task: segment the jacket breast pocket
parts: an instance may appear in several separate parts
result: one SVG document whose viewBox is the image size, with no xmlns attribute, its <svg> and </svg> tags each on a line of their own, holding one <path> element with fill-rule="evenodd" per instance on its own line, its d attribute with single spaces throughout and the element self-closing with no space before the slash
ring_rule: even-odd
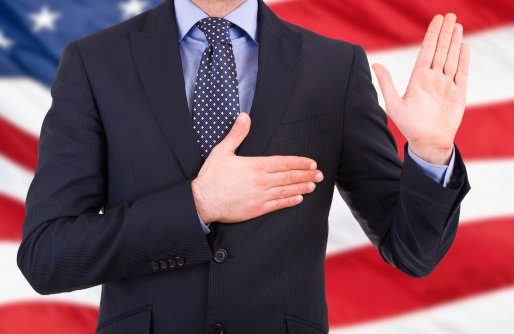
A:
<svg viewBox="0 0 514 334">
<path fill-rule="evenodd" d="M 327 330 L 320 326 L 307 321 L 290 315 L 286 315 L 286 318 L 288 334 L 328 334 L 328 330 Z"/>
<path fill-rule="evenodd" d="M 99 326 L 95 333 L 98 334 L 117 334 L 121 333 L 128 334 L 150 334 L 151 328 L 151 305 L 147 305 L 142 307 L 120 315 L 106 321 Z"/>
<path fill-rule="evenodd" d="M 280 123 L 276 131 L 269 144 L 281 142 L 297 138 L 301 138 L 306 136 L 313 135 L 318 133 L 327 131 L 329 129 L 331 114 L 321 114 L 323 115 L 318 115 L 288 122 Z"/>
</svg>

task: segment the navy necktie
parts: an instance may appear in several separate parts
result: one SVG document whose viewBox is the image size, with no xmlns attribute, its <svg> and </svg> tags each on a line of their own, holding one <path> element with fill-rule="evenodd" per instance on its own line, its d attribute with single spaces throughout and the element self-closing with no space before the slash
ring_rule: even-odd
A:
<svg viewBox="0 0 514 334">
<path fill-rule="evenodd" d="M 195 24 L 203 31 L 209 44 L 202 56 L 199 67 L 195 86 L 193 106 L 193 126 L 203 159 L 207 159 L 212 148 L 222 141 L 231 128 L 240 111 L 238 85 L 236 67 L 229 30 L 232 23 L 222 18 L 210 17 L 199 21 Z"/>
</svg>

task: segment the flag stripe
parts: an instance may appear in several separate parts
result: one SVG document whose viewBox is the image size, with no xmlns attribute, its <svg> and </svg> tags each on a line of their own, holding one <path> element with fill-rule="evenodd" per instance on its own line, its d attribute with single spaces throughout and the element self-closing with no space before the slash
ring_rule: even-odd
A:
<svg viewBox="0 0 514 334">
<path fill-rule="evenodd" d="M 21 202 L 25 202 L 26 195 L 29 187 L 34 175 L 33 172 L 27 170 L 0 155 L 0 193 L 8 196 Z"/>
<path fill-rule="evenodd" d="M 21 241 L 22 233 L 22 226 L 25 215 L 25 209 L 24 205 L 20 202 L 14 199 L 4 195 L 0 193 L 0 240 L 15 241 Z"/>
<path fill-rule="evenodd" d="M 38 137 L 40 133 L 42 123 L 45 115 L 51 105 L 52 101 L 50 90 L 47 86 L 29 77 L 16 77 L 0 78 L 0 116 L 19 128 Z"/>
<path fill-rule="evenodd" d="M 454 1 L 440 0 L 425 1 L 421 0 L 414 0 L 399 3 L 392 0 L 366 0 L 358 1 L 320 0 L 314 1 L 299 0 L 293 1 L 270 3 L 270 7 L 280 18 L 326 36 L 362 45 L 366 50 L 387 49 L 417 43 L 423 39 L 428 25 L 432 18 L 437 14 L 456 13 L 457 21 L 463 25 L 465 33 L 479 31 L 514 23 L 514 2 L 510 0 L 495 0 L 493 5 L 487 1 L 453 0 Z"/>
<path fill-rule="evenodd" d="M 485 159 L 500 158 L 514 158 L 514 100 L 511 101 L 481 106 L 474 106 L 466 107 L 465 113 L 454 140 L 466 162 Z M 389 116 L 388 119 L 388 126 L 395 137 L 397 144 L 399 156 L 404 160 L 404 154 L 403 147 L 407 140 L 402 134 Z"/>
<path fill-rule="evenodd" d="M 514 234 L 514 216 L 460 226 L 453 244 L 449 251 L 431 275 L 425 278 L 413 279 L 383 261 L 374 247 L 370 246 L 327 257 L 325 269 L 326 279 L 326 293 L 331 327 L 354 324 L 379 319 L 417 310 L 500 288 L 514 285 L 514 244 L 511 239 Z M 344 276 L 344 285 L 340 282 Z"/>
<path fill-rule="evenodd" d="M 330 334 L 416 334 L 429 334 L 442 333 L 461 334 L 510 333 L 514 325 L 514 317 L 511 316 L 514 309 L 514 287 L 491 291 L 490 292 L 434 307 L 388 319 L 347 327 L 331 329 Z"/>
<path fill-rule="evenodd" d="M 94 333 L 98 314 L 98 308 L 54 302 L 50 303 L 32 302 L 24 302 L 0 306 L 0 332 L 5 333 L 28 334 L 38 333 L 39 334 L 89 334 Z"/>
<path fill-rule="evenodd" d="M 13 303 L 22 302 L 38 301 L 43 302 L 63 302 L 83 305 L 91 307 L 98 307 L 100 300 L 101 290 L 101 286 L 97 286 L 87 289 L 82 289 L 70 292 L 47 295 L 41 295 L 34 291 L 17 266 L 16 260 L 19 242 L 10 242 L 0 241 L 0 268 L 2 268 L 2 281 L 10 284 L 0 284 L 0 305 L 4 305 Z M 0 333 L 4 333 L 1 329 Z"/>
<path fill-rule="evenodd" d="M 495 103 L 514 100 L 514 90 L 511 85 L 514 80 L 514 47 L 514 23 L 507 26 L 464 35 L 463 41 L 469 44 L 471 56 L 466 96 L 466 106 L 478 106 L 490 103 Z M 377 61 L 385 66 L 389 71 L 399 94 L 403 96 L 409 82 L 411 73 L 421 46 L 421 39 L 416 45 L 397 48 L 386 51 L 374 51 L 366 50 L 370 66 Z M 373 70 L 371 70 L 372 80 L 378 93 L 378 99 L 381 106 L 385 108 L 383 96 L 377 84 L 377 79 Z"/>
<path fill-rule="evenodd" d="M 36 167 L 38 155 L 37 153 L 38 147 L 38 138 L 15 126 L 11 123 L 7 121 L 0 116 L 0 154 L 27 169 L 34 171 Z"/>
</svg>

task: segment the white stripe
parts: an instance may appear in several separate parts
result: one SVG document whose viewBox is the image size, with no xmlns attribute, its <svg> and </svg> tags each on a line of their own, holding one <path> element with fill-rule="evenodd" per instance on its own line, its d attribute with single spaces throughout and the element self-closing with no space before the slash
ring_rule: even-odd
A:
<svg viewBox="0 0 514 334">
<path fill-rule="evenodd" d="M 97 286 L 89 289 L 78 290 L 73 292 L 50 295 L 41 295 L 34 291 L 17 266 L 16 260 L 19 243 L 5 242 L 0 242 L 0 268 L 2 268 L 2 284 L 0 284 L 0 305 L 13 302 L 32 301 L 58 301 L 83 304 L 91 306 L 98 307 L 100 299 L 101 287 Z"/>
<path fill-rule="evenodd" d="M 514 216 L 514 166 L 514 159 L 472 162 L 465 162 L 471 189 L 461 203 L 460 223 L 464 224 L 483 219 L 506 216 Z M 334 194 L 329 219 L 329 232 L 327 247 L 327 255 L 369 245 L 372 245 L 357 222 L 353 217 L 348 207 L 339 194 L 338 190 L 334 188 Z"/>
<path fill-rule="evenodd" d="M 514 326 L 514 317 L 512 316 L 514 308 L 514 286 L 481 295 L 460 300 L 405 315 L 387 319 L 339 329 L 331 329 L 329 334 L 409 334 L 413 333 L 420 334 L 473 334 L 496 333 L 512 333 Z"/>
<path fill-rule="evenodd" d="M 10 160 L 0 154 L 0 192 L 20 201 L 25 202 L 28 189 L 33 178 L 33 173 Z"/>
<path fill-rule="evenodd" d="M 467 105 L 470 106 L 510 100 L 514 100 L 514 90 L 511 85 L 514 80 L 514 48 L 510 47 L 514 42 L 514 24 L 501 28 L 485 30 L 479 33 L 465 34 L 464 41 L 470 44 L 471 56 L 467 94 Z M 49 88 L 30 78 L 11 78 L 7 79 L 0 79 L 0 116 L 5 118 L 17 126 L 39 137 L 42 122 L 51 104 L 51 98 Z M 400 96 L 404 93 L 419 50 L 420 44 L 410 47 L 397 48 L 392 51 L 372 52 L 368 54 L 369 64 L 376 62 L 383 64 L 390 71 Z M 371 70 L 373 81 L 378 94 L 380 104 L 385 109 L 382 95 L 373 71 Z"/>
<path fill-rule="evenodd" d="M 463 42 L 469 43 L 470 49 L 470 64 L 467 88 L 467 106 L 471 106 L 506 101 L 514 99 L 514 90 L 512 86 L 514 79 L 514 34 L 514 25 L 509 25 L 501 28 L 491 29 L 476 33 L 464 34 Z M 400 96 L 404 94 L 421 45 L 398 48 L 391 51 L 372 52 L 368 54 L 369 65 L 380 63 L 388 69 Z M 378 93 L 380 105 L 385 109 L 384 101 L 374 72 L 371 68 L 372 80 Z"/>
<path fill-rule="evenodd" d="M 50 93 L 50 89 L 46 86 L 33 79 L 20 77 L 18 78 L 0 78 L 0 117 L 2 117 L 23 130 L 39 137 L 42 123 L 45 115 L 51 105 L 52 99 Z"/>
</svg>

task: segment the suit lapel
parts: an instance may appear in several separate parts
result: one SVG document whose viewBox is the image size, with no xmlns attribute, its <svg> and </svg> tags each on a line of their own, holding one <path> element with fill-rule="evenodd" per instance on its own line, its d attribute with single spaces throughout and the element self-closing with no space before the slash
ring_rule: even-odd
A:
<svg viewBox="0 0 514 334">
<path fill-rule="evenodd" d="M 250 132 L 235 152 L 240 156 L 261 156 L 273 134 L 276 130 L 293 92 L 299 66 L 301 53 L 301 34 L 291 32 L 282 20 L 277 17 L 262 0 L 258 0 L 258 31 L 257 35 L 259 40 L 258 69 L 255 93 L 250 113 L 251 123 Z"/>
<path fill-rule="evenodd" d="M 131 32 L 132 50 L 145 91 L 163 131 L 189 179 L 195 179 L 203 163 L 203 159 L 192 128 L 192 119 L 188 107 L 178 42 L 173 0 L 165 0 L 149 12 L 142 30 Z M 292 93 L 300 58 L 301 38 L 300 33 L 291 33 L 283 22 L 266 6 L 262 0 L 258 0 L 259 5 L 258 22 L 259 54 L 256 88 L 250 114 L 251 120 L 251 130 L 236 152 L 238 155 L 251 156 L 258 156 L 262 154 L 278 125 Z"/>
<path fill-rule="evenodd" d="M 202 160 L 192 127 L 192 120 L 188 108 L 176 29 L 173 1 L 166 0 L 150 11 L 141 31 L 131 31 L 131 40 L 133 53 L 142 81 L 147 96 L 165 135 L 170 143 L 188 178 L 193 180 L 202 166 Z"/>
</svg>

